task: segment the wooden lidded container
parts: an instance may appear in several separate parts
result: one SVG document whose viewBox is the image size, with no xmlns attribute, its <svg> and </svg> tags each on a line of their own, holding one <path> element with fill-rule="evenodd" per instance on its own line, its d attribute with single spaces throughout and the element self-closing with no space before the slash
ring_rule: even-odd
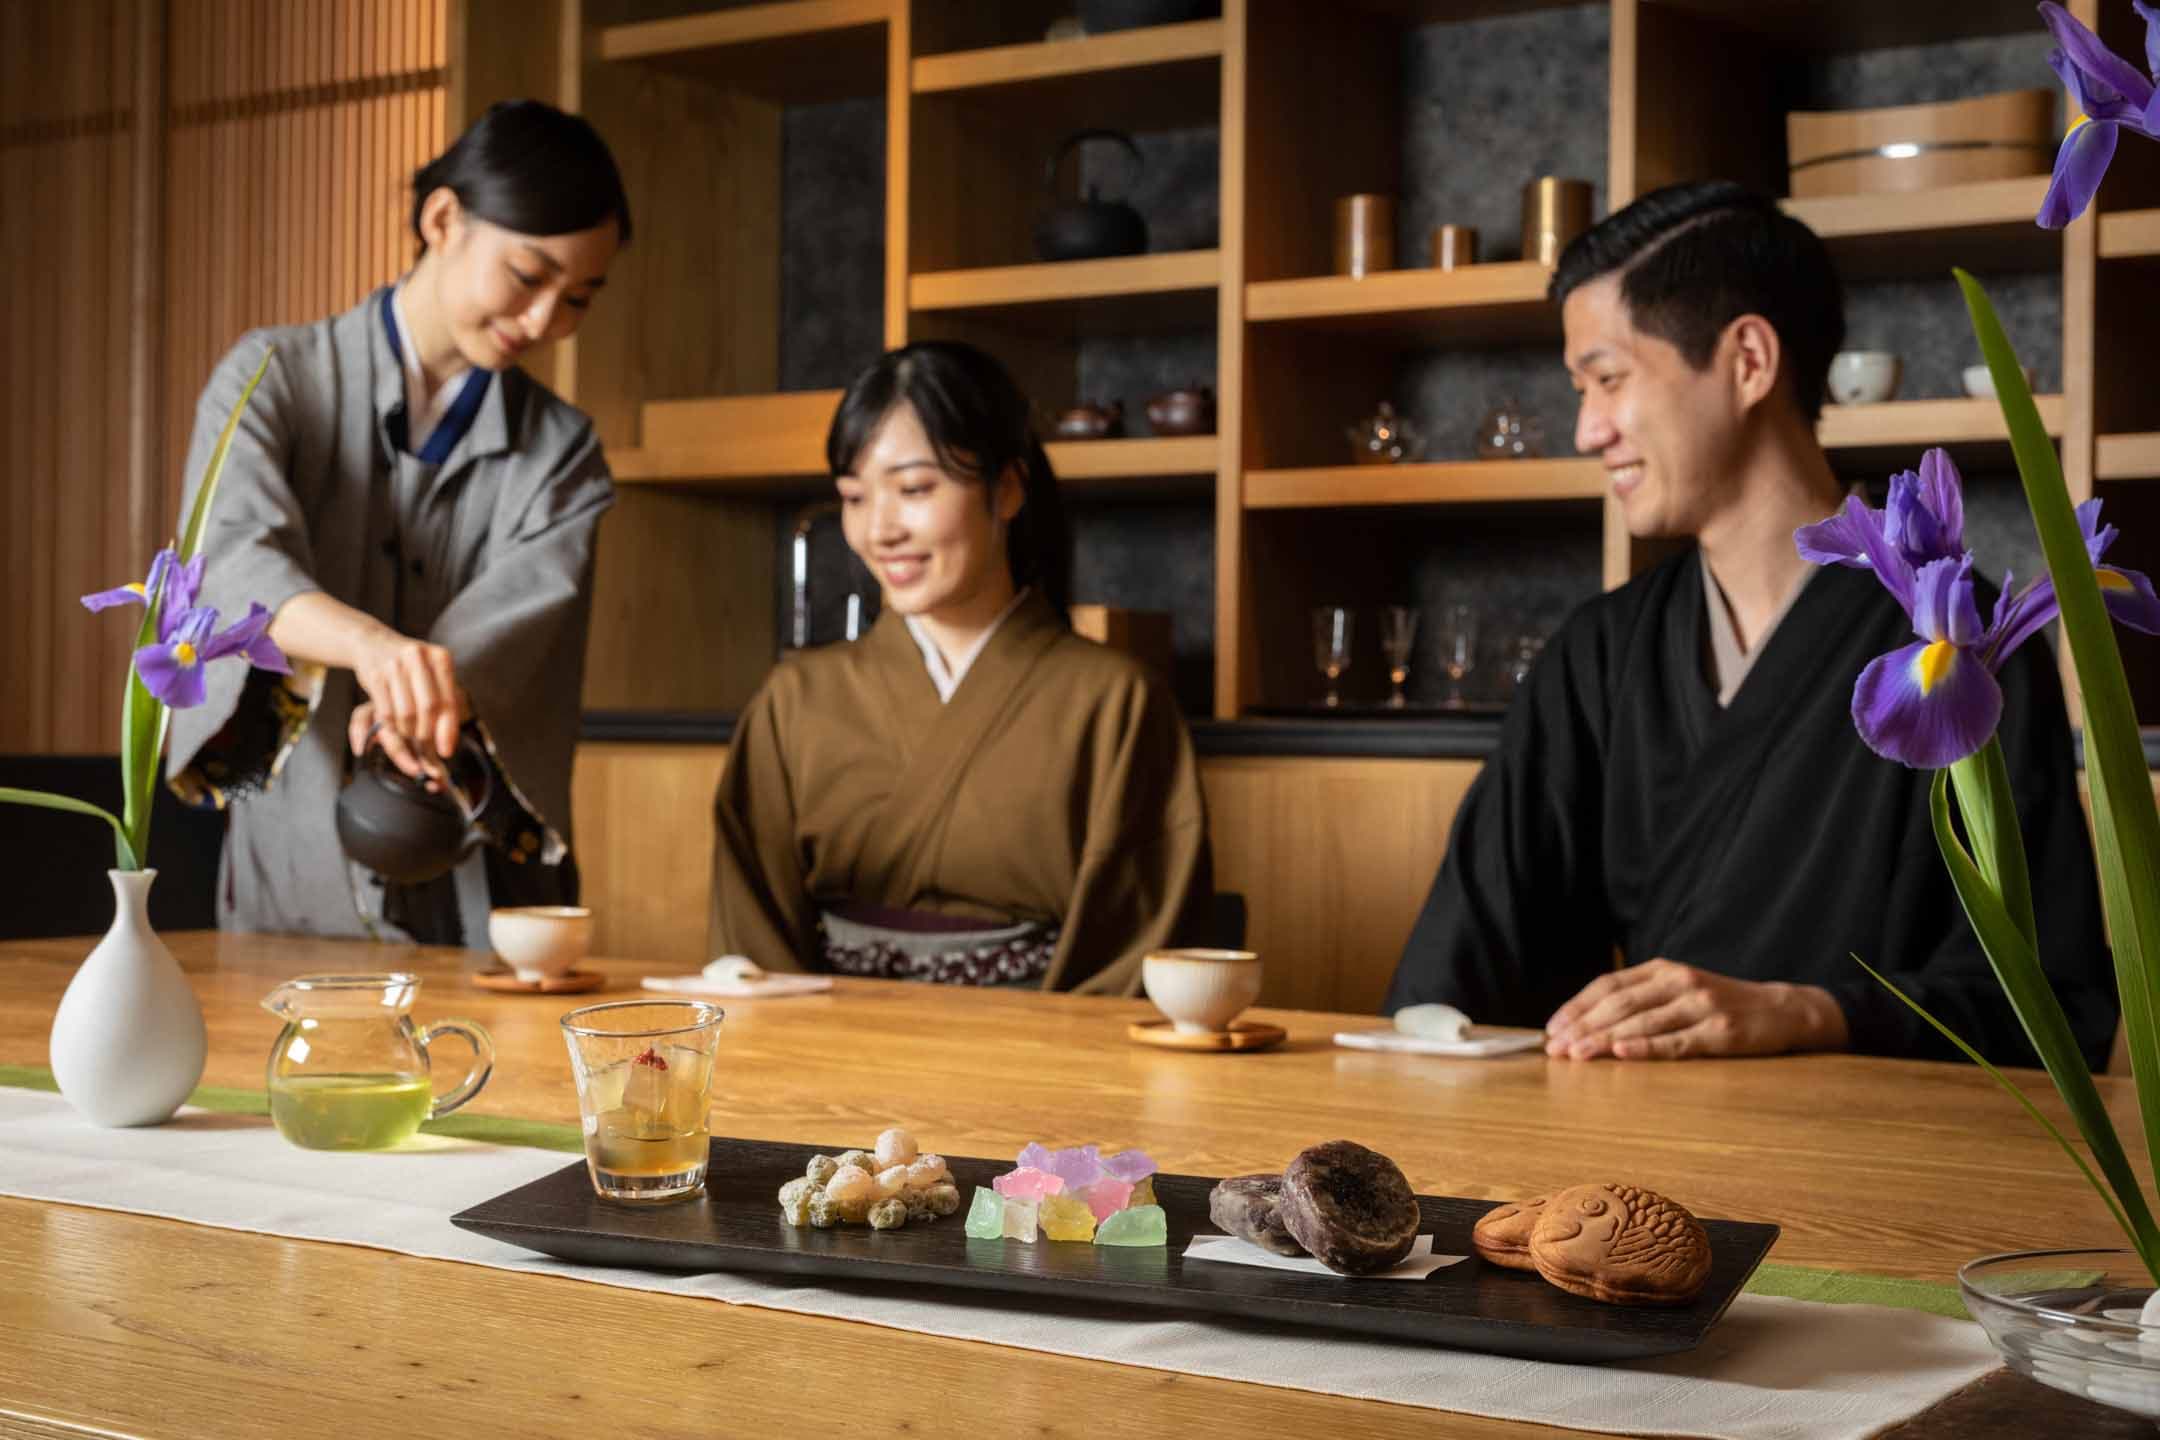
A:
<svg viewBox="0 0 2160 1440">
<path fill-rule="evenodd" d="M 2031 88 L 1948 102 L 1834 112 L 1791 111 L 1787 117 L 1790 193 L 1795 198 L 1854 193 L 1914 190 L 2047 172 L 2056 143 L 2054 89 Z"/>
</svg>

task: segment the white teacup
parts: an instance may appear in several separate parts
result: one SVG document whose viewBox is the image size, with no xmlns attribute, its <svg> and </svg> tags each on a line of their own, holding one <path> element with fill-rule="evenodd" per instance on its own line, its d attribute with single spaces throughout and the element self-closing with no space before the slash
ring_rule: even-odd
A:
<svg viewBox="0 0 2160 1440">
<path fill-rule="evenodd" d="M 1985 363 L 1966 366 L 1962 372 L 1962 384 L 1967 395 L 1976 398 L 1993 398 L 1996 394 L 1991 372 Z M 2028 391 L 2032 388 L 2034 381 L 2034 372 L 2031 366 L 2020 366 Z"/>
<path fill-rule="evenodd" d="M 1171 1021 L 1176 1033 L 1202 1034 L 1226 1030 L 1235 1017 L 1255 1002 L 1262 987 L 1262 966 L 1258 954 L 1248 951 L 1209 949 L 1176 949 L 1149 953 L 1143 959 L 1143 985 L 1150 999 Z"/>
<path fill-rule="evenodd" d="M 1828 373 L 1828 385 L 1832 398 L 1838 403 L 1847 405 L 1880 403 L 1888 400 L 1896 393 L 1901 375 L 1901 361 L 1893 352 L 1848 350 L 1839 352 L 1833 358 Z"/>
<path fill-rule="evenodd" d="M 589 908 L 564 906 L 528 906 L 492 909 L 489 914 L 488 929 L 491 946 L 507 962 L 520 981 L 532 983 L 565 975 L 588 953 L 591 935 L 591 912 Z"/>
</svg>

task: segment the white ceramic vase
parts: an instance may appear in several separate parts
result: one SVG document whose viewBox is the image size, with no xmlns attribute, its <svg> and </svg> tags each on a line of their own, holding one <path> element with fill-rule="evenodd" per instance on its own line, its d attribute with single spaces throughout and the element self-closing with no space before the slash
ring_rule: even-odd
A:
<svg viewBox="0 0 2160 1440">
<path fill-rule="evenodd" d="M 61 1093 L 81 1114 L 96 1124 L 115 1127 L 159 1124 L 170 1118 L 199 1082 L 206 1060 L 206 1028 L 195 994 L 169 950 L 151 929 L 146 904 L 157 871 L 109 871 L 117 908 L 111 927 L 75 974 L 60 1002 L 50 1035 L 50 1065 Z"/>
</svg>

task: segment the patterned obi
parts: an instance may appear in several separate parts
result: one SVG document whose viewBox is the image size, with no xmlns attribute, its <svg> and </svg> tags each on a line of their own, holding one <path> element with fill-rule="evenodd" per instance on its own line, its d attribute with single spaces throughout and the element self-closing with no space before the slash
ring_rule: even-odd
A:
<svg viewBox="0 0 2160 1440">
<path fill-rule="evenodd" d="M 959 985 L 1038 987 L 1049 969 L 1058 941 L 1058 929 L 1039 922 L 1021 922 L 992 928 L 973 918 L 848 903 L 821 911 L 820 934 L 825 965 L 836 974 Z"/>
</svg>

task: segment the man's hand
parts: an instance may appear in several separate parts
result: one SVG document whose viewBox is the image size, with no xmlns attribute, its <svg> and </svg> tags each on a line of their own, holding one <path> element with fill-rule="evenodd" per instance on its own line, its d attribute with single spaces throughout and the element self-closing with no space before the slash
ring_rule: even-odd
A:
<svg viewBox="0 0 2160 1440">
<path fill-rule="evenodd" d="M 1818 986 L 1738 980 L 1660 957 L 1598 977 L 1554 1013 L 1547 1025 L 1547 1055 L 1580 1060 L 1609 1055 L 1620 1060 L 1779 1054 L 1799 1050 L 1843 1049 L 1850 1042 L 1844 1016 L 1834 997 Z"/>
</svg>

